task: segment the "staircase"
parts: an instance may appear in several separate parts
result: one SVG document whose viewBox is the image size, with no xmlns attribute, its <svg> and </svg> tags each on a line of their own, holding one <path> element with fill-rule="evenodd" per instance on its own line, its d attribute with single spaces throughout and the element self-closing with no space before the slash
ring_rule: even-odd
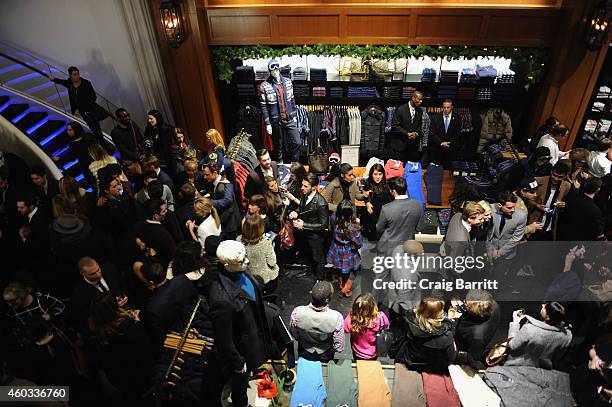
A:
<svg viewBox="0 0 612 407">
<path fill-rule="evenodd" d="M 84 128 L 88 129 L 87 125 L 82 119 L 71 114 L 67 89 L 50 81 L 46 75 L 50 72 L 56 77 L 65 78 L 69 75 L 49 65 L 40 59 L 0 42 L 0 114 L 18 128 L 49 156 L 59 158 L 56 164 L 62 173 L 73 177 L 87 190 L 92 186 L 87 184 L 87 178 L 78 164 L 78 160 L 71 154 L 69 147 L 69 139 L 66 133 L 68 122 L 75 121 L 81 123 Z M 108 134 L 114 125 L 113 120 L 107 119 L 100 123 L 106 139 L 112 143 Z M 116 107 L 98 94 L 97 102 L 110 112 L 114 112 Z"/>
</svg>

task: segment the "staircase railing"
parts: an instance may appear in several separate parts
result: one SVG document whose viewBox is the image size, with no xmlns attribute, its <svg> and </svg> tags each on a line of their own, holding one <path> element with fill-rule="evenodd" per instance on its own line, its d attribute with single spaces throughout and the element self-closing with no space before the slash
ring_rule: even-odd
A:
<svg viewBox="0 0 612 407">
<path fill-rule="evenodd" d="M 88 127 L 83 119 L 72 114 L 69 101 L 68 90 L 63 86 L 56 84 L 49 79 L 48 75 L 60 78 L 68 78 L 68 74 L 60 69 L 45 62 L 42 58 L 8 44 L 0 42 L 0 59 L 5 59 L 15 64 L 0 68 L 0 84 L 8 88 L 16 90 L 42 102 L 53 106 L 70 116 L 75 117 L 83 126 Z M 103 107 L 110 115 L 108 119 L 101 121 L 100 125 L 107 138 L 116 123 L 114 113 L 118 107 L 103 96 L 96 92 L 96 103 Z M 2 73 L 23 68 L 26 68 L 30 73 L 9 80 L 3 79 Z M 48 88 L 43 99 L 36 95 Z"/>
</svg>

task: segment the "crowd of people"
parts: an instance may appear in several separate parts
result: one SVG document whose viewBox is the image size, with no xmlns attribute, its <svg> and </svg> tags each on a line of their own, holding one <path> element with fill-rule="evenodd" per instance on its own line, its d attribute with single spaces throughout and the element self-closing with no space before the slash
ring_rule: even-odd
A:
<svg viewBox="0 0 612 407">
<path fill-rule="evenodd" d="M 362 284 L 347 316 L 330 308 L 335 290 L 343 297 L 353 297 L 354 283 L 363 270 L 363 242 L 377 242 L 377 255 L 425 255 L 425 249 L 415 238 L 424 225 L 424 204 L 410 197 L 404 177 L 388 178 L 383 164 L 373 164 L 359 181 L 351 164 L 337 162 L 327 176 L 311 173 L 297 161 L 287 168 L 271 160 L 269 150 L 257 150 L 257 164 L 243 186 L 238 183 L 221 134 L 213 128 L 204 135 L 208 151 L 198 151 L 181 129 L 170 126 L 156 109 L 149 111 L 144 134 L 125 109 L 116 110 L 117 125 L 110 134 L 120 157 L 116 159 L 75 121 L 68 126 L 70 145 L 93 188 L 89 193 L 70 175 L 55 181 L 42 166 L 30 167 L 25 180 L 15 157 L 0 167 L 0 201 L 4 312 L 1 359 L 3 385 L 19 378 L 41 385 L 70 385 L 74 399 L 93 403 L 110 383 L 117 399 L 142 405 L 154 397 L 167 333 L 181 332 L 198 301 L 204 311 L 198 333 L 215 341 L 203 373 L 205 379 L 190 388 L 195 397 L 219 404 L 224 383 L 231 382 L 233 406 L 247 406 L 247 381 L 265 360 L 278 356 L 287 344 L 279 343 L 270 315 L 285 293 L 278 289 L 280 278 L 288 278 L 287 263 L 303 263 L 313 281 L 310 304 L 295 307 L 287 324 L 301 358 L 328 362 L 344 351 L 345 333 L 349 334 L 353 359 L 377 359 L 377 335 L 387 328 L 394 333 L 389 355 L 411 370 L 446 375 L 450 364 L 466 364 L 483 370 L 494 333 L 500 329 L 503 314 L 492 293 L 480 289 L 447 293 L 399 289 L 381 296 Z M 496 202 L 488 202 L 474 184 L 457 184 L 451 198 L 452 214 L 443 244 L 432 256 L 457 257 L 482 254 L 491 268 L 489 275 L 515 291 L 525 241 L 593 241 L 609 239 L 612 233 L 610 212 L 610 140 L 603 140 L 598 151 L 578 149 L 562 153 L 557 146 L 569 130 L 556 122 L 532 147 L 533 152 L 523 161 L 524 177 L 514 190 L 499 191 Z M 585 307 L 572 298 L 551 295 L 542 301 L 538 316 L 529 316 L 523 308 L 513 312 L 507 335 L 509 351 L 504 366 L 527 366 L 571 372 L 575 399 L 583 406 L 605 405 L 612 394 L 609 302 L 595 302 L 585 323 Z M 552 284 L 571 292 L 573 275 L 580 285 L 594 271 L 601 292 L 610 292 L 612 282 L 607 253 L 588 258 L 589 249 L 578 245 L 568 252 L 561 244 L 558 255 L 564 259 L 563 273 L 554 269 Z M 387 281 L 415 278 L 396 270 L 386 270 Z M 450 277 L 462 274 L 452 269 L 444 270 Z"/>
</svg>

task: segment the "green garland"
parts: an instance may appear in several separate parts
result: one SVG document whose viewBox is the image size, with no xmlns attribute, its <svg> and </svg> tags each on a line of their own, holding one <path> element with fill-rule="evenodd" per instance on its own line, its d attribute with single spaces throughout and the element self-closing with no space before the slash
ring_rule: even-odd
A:
<svg viewBox="0 0 612 407">
<path fill-rule="evenodd" d="M 213 60 L 218 70 L 218 75 L 220 80 L 230 83 L 233 75 L 233 70 L 230 63 L 233 60 L 237 60 L 264 58 L 278 58 L 291 55 L 344 56 L 366 57 L 389 60 L 412 57 L 416 58 L 429 57 L 435 60 L 439 58 L 445 58 L 449 61 L 462 58 L 491 57 L 498 57 L 509 58 L 517 62 L 522 61 L 531 63 L 530 81 L 537 82 L 543 70 L 547 56 L 547 50 L 538 48 L 502 47 L 458 46 L 404 45 L 367 45 L 341 44 L 318 44 L 314 45 L 298 45 L 273 47 L 264 45 L 246 46 L 220 46 L 212 48 Z"/>
</svg>

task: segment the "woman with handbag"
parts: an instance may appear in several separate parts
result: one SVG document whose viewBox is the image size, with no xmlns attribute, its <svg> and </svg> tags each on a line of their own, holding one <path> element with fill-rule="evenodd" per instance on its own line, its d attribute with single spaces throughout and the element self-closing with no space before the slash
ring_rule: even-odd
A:
<svg viewBox="0 0 612 407">
<path fill-rule="evenodd" d="M 372 294 L 368 293 L 364 293 L 355 298 L 350 312 L 344 320 L 344 328 L 345 332 L 350 334 L 353 357 L 356 360 L 375 360 L 378 354 L 377 345 L 377 334 L 383 330 L 390 328 L 390 323 L 388 318 L 383 312 L 379 311 L 375 300 Z"/>
</svg>

